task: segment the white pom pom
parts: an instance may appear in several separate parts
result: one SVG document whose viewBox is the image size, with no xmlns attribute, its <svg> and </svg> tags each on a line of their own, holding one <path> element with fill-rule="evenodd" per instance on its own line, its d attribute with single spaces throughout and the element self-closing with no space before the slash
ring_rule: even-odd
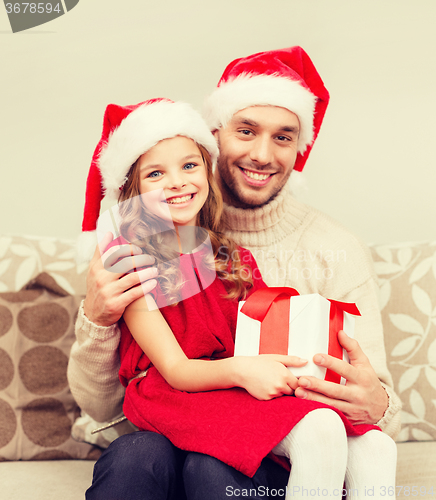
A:
<svg viewBox="0 0 436 500">
<path fill-rule="evenodd" d="M 291 174 L 289 179 L 287 183 L 288 188 L 290 193 L 296 198 L 308 190 L 306 176 L 301 172 L 293 170 Z"/>
<path fill-rule="evenodd" d="M 76 261 L 77 265 L 88 263 L 90 262 L 94 254 L 97 244 L 97 240 L 96 231 L 87 231 L 81 233 L 78 238 L 76 244 Z"/>
</svg>

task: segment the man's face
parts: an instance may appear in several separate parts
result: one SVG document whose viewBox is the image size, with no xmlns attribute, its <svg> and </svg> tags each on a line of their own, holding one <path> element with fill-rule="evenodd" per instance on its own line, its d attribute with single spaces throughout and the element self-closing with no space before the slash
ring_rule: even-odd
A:
<svg viewBox="0 0 436 500">
<path fill-rule="evenodd" d="M 294 166 L 298 151 L 299 121 L 297 116 L 285 108 L 270 106 L 252 106 L 235 113 L 227 126 L 218 130 L 215 134 L 218 139 L 220 151 L 217 172 L 217 179 L 226 203 L 239 207 L 250 208 L 263 205 L 276 196 L 288 180 Z"/>
</svg>

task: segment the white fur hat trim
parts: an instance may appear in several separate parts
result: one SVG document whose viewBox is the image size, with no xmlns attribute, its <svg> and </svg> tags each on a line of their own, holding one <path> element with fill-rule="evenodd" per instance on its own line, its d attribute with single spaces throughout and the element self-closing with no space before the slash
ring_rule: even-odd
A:
<svg viewBox="0 0 436 500">
<path fill-rule="evenodd" d="M 188 104 L 181 102 L 160 101 L 149 104 L 145 104 L 132 111 L 121 123 L 110 136 L 100 155 L 99 164 L 105 190 L 107 195 L 115 199 L 119 197 L 119 189 L 125 182 L 126 177 L 133 163 L 143 154 L 162 140 L 179 136 L 185 136 L 204 146 L 210 153 L 214 165 L 218 156 L 218 148 L 215 139 L 199 114 Z"/>
<path fill-rule="evenodd" d="M 243 73 L 236 77 L 220 84 L 205 101 L 203 116 L 212 131 L 226 126 L 236 112 L 251 106 L 273 106 L 282 107 L 296 114 L 300 122 L 300 132 L 298 144 L 298 153 L 303 154 L 308 146 L 312 144 L 314 138 L 313 125 L 315 106 L 317 99 L 310 90 L 304 87 L 297 81 L 277 75 L 254 75 Z"/>
</svg>

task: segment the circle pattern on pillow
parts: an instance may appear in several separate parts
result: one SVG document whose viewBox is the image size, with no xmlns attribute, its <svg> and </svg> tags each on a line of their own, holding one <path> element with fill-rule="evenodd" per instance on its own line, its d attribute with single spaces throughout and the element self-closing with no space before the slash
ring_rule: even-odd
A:
<svg viewBox="0 0 436 500">
<path fill-rule="evenodd" d="M 13 363 L 11 358 L 5 350 L 0 349 L 0 365 L 2 368 L 0 372 L 0 390 L 7 388 L 12 381 L 14 374 L 14 368 Z"/>
<path fill-rule="evenodd" d="M 5 307 L 0 305 L 0 337 L 7 333 L 11 327 L 13 321 L 13 317 L 11 313 L 8 308 Z"/>
<path fill-rule="evenodd" d="M 0 398 L 0 448 L 1 448 L 8 444 L 13 438 L 15 434 L 17 426 L 17 420 L 13 409 L 7 402 Z"/>
<path fill-rule="evenodd" d="M 23 354 L 20 360 L 18 369 L 21 380 L 28 391 L 34 394 L 45 395 L 58 393 L 68 385 L 67 376 L 68 357 L 58 348 L 50 346 L 39 346 L 29 350 Z"/>
<path fill-rule="evenodd" d="M 69 295 L 57 285 L 49 275 L 43 272 L 25 286 L 30 288 L 15 292 L 0 293 L 0 458 L 4 460 L 97 459 L 101 451 L 90 444 L 75 441 L 71 436 L 71 428 L 79 409 L 70 392 L 67 377 L 68 358 L 74 338 L 74 321 L 81 298 Z"/>
<path fill-rule="evenodd" d="M 68 328 L 70 322 L 70 318 L 67 310 L 60 305 L 54 302 L 49 302 L 36 305 L 23 309 L 19 314 L 17 320 L 20 331 L 28 338 L 37 342 L 51 342 L 63 336 Z"/>
<path fill-rule="evenodd" d="M 56 447 L 68 440 L 71 432 L 71 422 L 68 417 L 66 409 L 62 402 L 53 398 L 40 398 L 32 401 L 23 408 L 21 422 L 23 430 L 27 437 L 34 443 L 40 446 L 47 447 Z"/>
</svg>

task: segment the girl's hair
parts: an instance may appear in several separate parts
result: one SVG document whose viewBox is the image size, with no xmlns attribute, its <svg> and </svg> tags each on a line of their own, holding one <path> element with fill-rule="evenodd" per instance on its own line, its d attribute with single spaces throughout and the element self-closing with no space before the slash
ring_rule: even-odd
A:
<svg viewBox="0 0 436 500">
<path fill-rule="evenodd" d="M 165 232 L 168 232 L 168 226 L 160 219 L 145 208 L 141 200 L 140 191 L 139 158 L 131 167 L 124 185 L 119 197 L 121 221 L 120 232 L 124 238 L 142 248 L 144 252 L 156 258 L 160 286 L 170 302 L 177 302 L 179 298 L 179 291 L 183 285 L 183 279 L 181 273 L 176 264 L 179 253 L 171 249 L 165 241 Z M 210 238 L 214 257 L 214 262 L 208 264 L 214 267 L 219 277 L 224 280 L 227 291 L 227 297 L 233 299 L 244 299 L 248 290 L 252 287 L 253 283 L 250 269 L 241 262 L 239 253 L 236 243 L 225 235 L 222 220 L 223 203 L 222 196 L 213 174 L 211 156 L 205 147 L 196 143 L 205 165 L 209 187 L 208 197 L 198 215 L 197 225 L 206 230 Z"/>
</svg>

